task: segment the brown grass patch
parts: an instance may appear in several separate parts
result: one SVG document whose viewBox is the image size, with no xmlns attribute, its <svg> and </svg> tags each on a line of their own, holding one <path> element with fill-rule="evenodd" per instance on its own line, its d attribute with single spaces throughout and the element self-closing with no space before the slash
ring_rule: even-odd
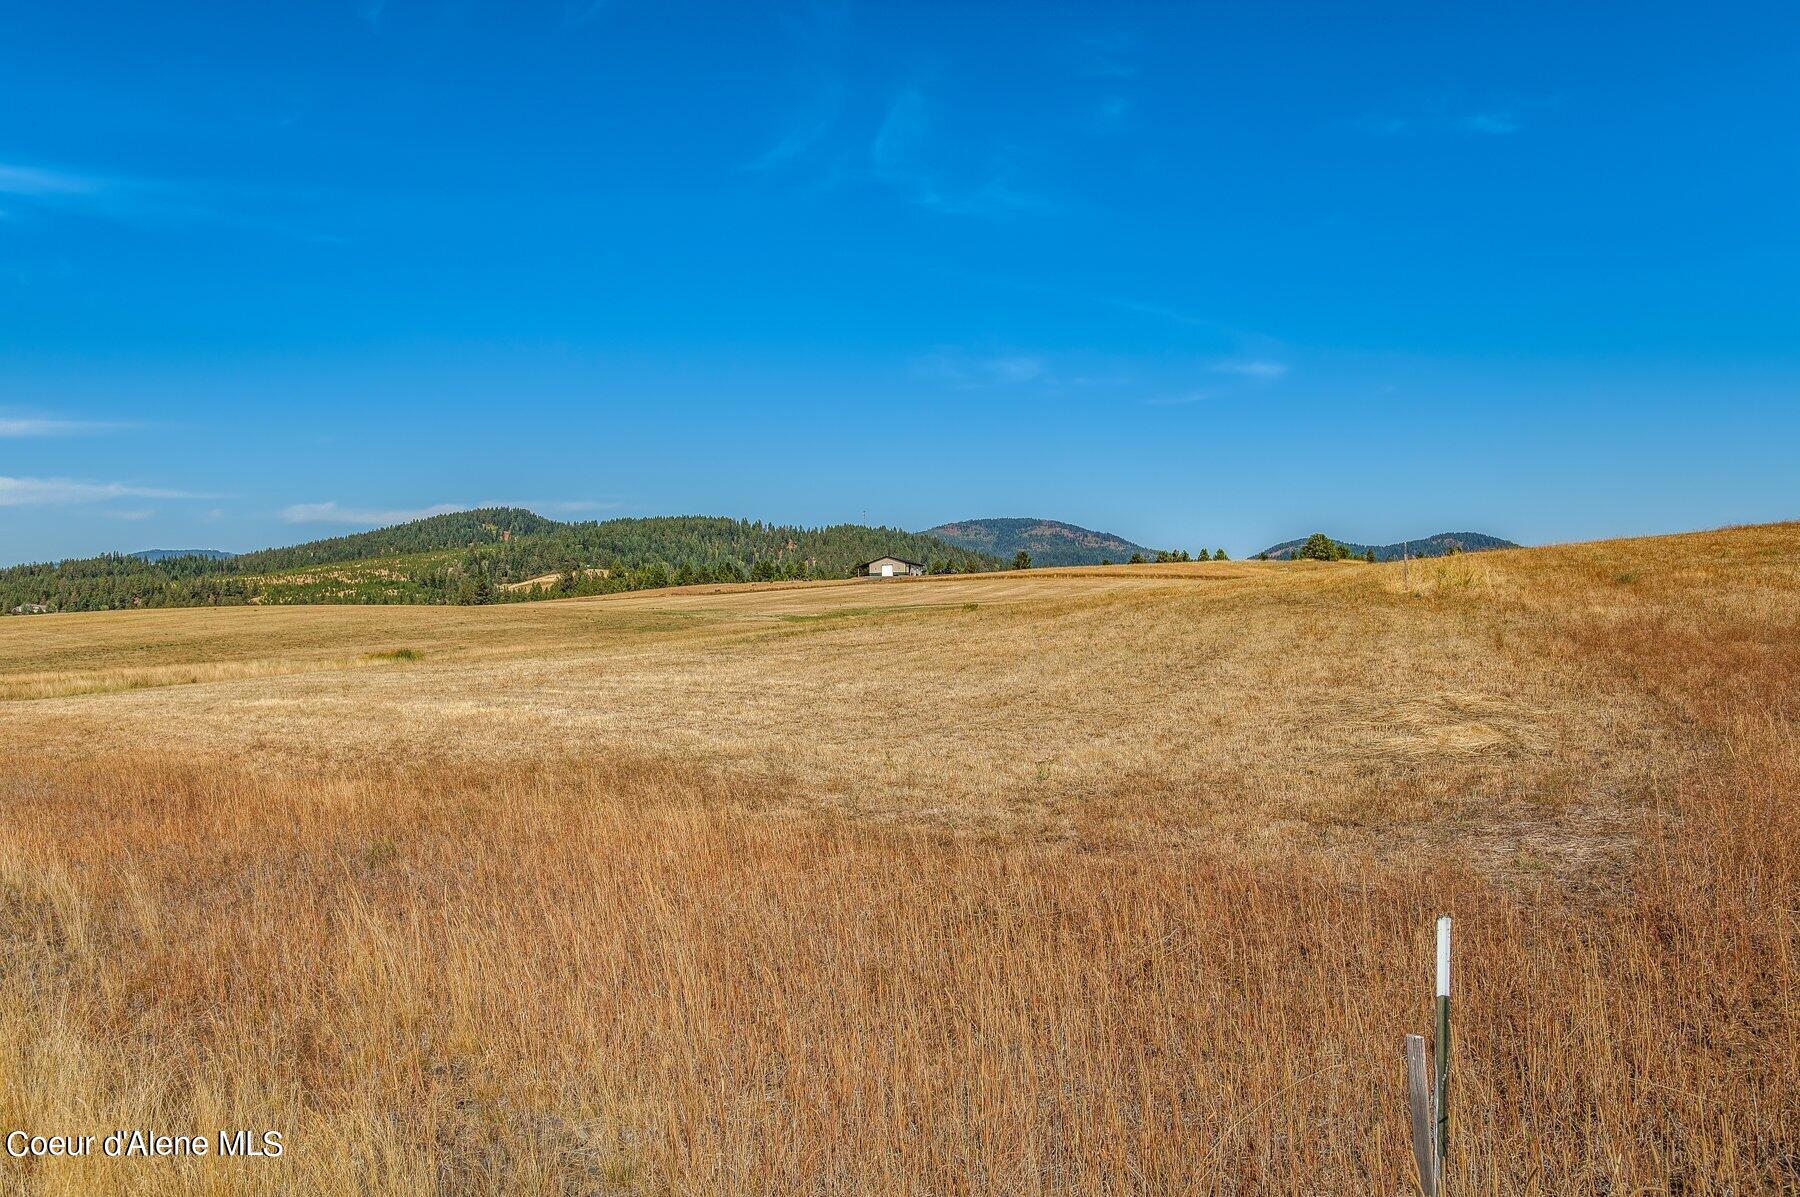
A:
<svg viewBox="0 0 1800 1197">
<path fill-rule="evenodd" d="M 119 693 L 128 690 L 209 683 L 232 680 L 289 677 L 297 674 L 354 669 L 396 661 L 419 659 L 415 650 L 399 650 L 353 657 L 224 661 L 189 664 L 19 674 L 0 677 L 0 702 Z"/>
<path fill-rule="evenodd" d="M 309 612 L 263 625 L 294 654 L 424 650 L 411 665 L 22 702 L 0 728 L 0 1124 L 35 1129 L 276 1127 L 289 1137 L 279 1162 L 8 1162 L 7 1184 L 26 1192 L 1083 1193 L 1407 1192 L 1398 1039 L 1427 1022 L 1430 915 L 1448 909 L 1459 922 L 1455 1193 L 1791 1193 L 1800 1183 L 1800 1024 L 1793 1005 L 1800 870 L 1800 622 L 1800 526 L 1487 556 L 1480 585 L 1398 589 L 1398 567 L 1194 566 L 882 585 L 879 612 L 797 620 L 871 605 L 871 586 L 729 588 L 473 612 Z M 68 644 L 85 669 L 143 656 L 252 660 L 234 613 L 193 612 Z M 12 644 L 43 673 L 58 654 Z"/>
</svg>

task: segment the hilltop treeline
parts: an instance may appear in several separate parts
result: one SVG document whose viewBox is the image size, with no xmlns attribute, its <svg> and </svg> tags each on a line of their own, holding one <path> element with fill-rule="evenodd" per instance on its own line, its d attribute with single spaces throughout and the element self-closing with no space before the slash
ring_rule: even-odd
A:
<svg viewBox="0 0 1800 1197">
<path fill-rule="evenodd" d="M 1427 558 L 1462 553 L 1521 547 L 1517 543 L 1480 532 L 1445 532 L 1408 541 L 1382 545 L 1341 542 L 1317 532 L 1308 538 L 1286 541 L 1269 547 L 1256 555 L 1260 559 L 1360 559 L 1380 562 L 1400 560 L 1404 557 Z M 1320 556 L 1321 543 L 1342 549 L 1342 553 Z"/>
<path fill-rule="evenodd" d="M 0 612 L 38 604 L 55 611 L 238 604 L 249 602 L 481 603 L 703 583 L 847 577 L 856 564 L 888 553 L 926 562 L 931 572 L 963 572 L 999 568 L 999 561 L 922 534 L 851 524 L 809 528 L 713 517 L 663 517 L 563 524 L 522 509 L 496 508 L 437 516 L 397 526 L 218 560 L 191 556 L 152 561 L 117 554 L 0 570 Z M 508 585 L 556 574 L 543 586 L 509 590 Z"/>
<path fill-rule="evenodd" d="M 239 555 L 231 561 L 243 573 L 254 574 L 303 568 L 307 566 L 409 554 L 462 550 L 479 545 L 553 534 L 570 526 L 521 508 L 489 508 L 434 516 L 358 533 Z"/>
</svg>

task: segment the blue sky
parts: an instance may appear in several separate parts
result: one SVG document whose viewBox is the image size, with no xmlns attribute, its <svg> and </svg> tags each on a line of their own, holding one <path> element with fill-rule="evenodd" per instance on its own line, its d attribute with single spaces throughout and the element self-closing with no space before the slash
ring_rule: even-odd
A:
<svg viewBox="0 0 1800 1197">
<path fill-rule="evenodd" d="M 1473 528 L 1536 543 L 1800 516 L 1800 11 L 1789 5 L 716 4 L 622 0 L 10 5 L 0 35 L 0 563 L 157 546 L 254 549 L 460 506 L 516 502 L 562 518 L 705 512 L 807 523 L 865 519 L 913 528 L 973 516 L 1049 515 L 1161 545 L 1247 551 L 1319 528 L 1362 542 Z"/>
</svg>

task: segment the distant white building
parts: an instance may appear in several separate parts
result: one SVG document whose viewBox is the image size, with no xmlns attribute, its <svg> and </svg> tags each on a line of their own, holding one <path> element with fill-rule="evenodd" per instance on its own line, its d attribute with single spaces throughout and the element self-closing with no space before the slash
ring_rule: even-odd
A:
<svg viewBox="0 0 1800 1197">
<path fill-rule="evenodd" d="M 899 576 L 923 576 L 927 569 L 923 563 L 915 562 L 893 556 L 883 556 L 857 566 L 855 572 L 869 576 L 889 578 Z"/>
</svg>

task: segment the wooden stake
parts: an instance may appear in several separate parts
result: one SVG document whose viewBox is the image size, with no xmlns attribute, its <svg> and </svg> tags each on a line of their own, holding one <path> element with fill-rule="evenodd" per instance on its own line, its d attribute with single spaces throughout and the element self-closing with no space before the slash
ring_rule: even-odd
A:
<svg viewBox="0 0 1800 1197">
<path fill-rule="evenodd" d="M 1438 1197 L 1438 1170 L 1431 1088 L 1429 1079 L 1425 1039 L 1416 1033 L 1405 1036 L 1405 1061 L 1412 1144 L 1421 1192 L 1426 1197 Z"/>
</svg>

